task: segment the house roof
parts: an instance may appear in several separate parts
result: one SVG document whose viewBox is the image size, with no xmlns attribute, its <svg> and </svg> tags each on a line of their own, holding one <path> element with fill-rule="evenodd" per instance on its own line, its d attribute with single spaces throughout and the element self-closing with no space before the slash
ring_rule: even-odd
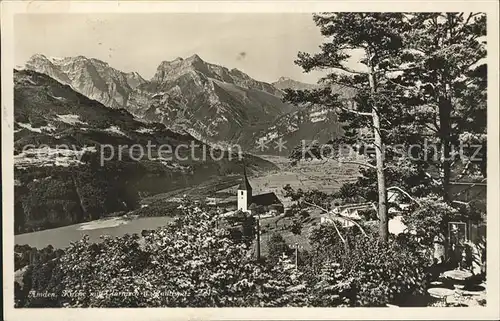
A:
<svg viewBox="0 0 500 321">
<path fill-rule="evenodd" d="M 347 204 L 338 206 L 334 208 L 334 210 L 336 209 L 340 211 L 342 211 L 346 209 L 353 209 L 351 210 L 360 209 L 368 208 L 372 207 L 372 203 L 368 202 L 364 203 L 350 204 Z"/>
<path fill-rule="evenodd" d="M 273 191 L 269 193 L 266 193 L 252 196 L 251 203 L 255 203 L 257 205 L 268 206 L 274 204 L 282 204 L 282 203 Z"/>
<path fill-rule="evenodd" d="M 452 181 L 448 184 L 452 185 L 456 185 L 473 186 L 487 186 L 487 184 L 484 179 L 480 181 L 475 182 L 473 181 Z"/>
</svg>

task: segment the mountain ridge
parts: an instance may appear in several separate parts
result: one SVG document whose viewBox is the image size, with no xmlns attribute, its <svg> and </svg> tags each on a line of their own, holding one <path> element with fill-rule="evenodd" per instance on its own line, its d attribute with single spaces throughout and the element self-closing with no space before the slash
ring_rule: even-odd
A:
<svg viewBox="0 0 500 321">
<path fill-rule="evenodd" d="M 291 111 L 294 107 L 282 101 L 282 91 L 267 83 L 255 80 L 246 74 L 236 69 L 232 69 L 206 62 L 196 54 L 186 58 L 177 58 L 173 60 L 161 62 L 156 72 L 149 82 L 141 85 L 131 94 L 127 109 L 136 115 L 149 121 L 158 121 L 174 128 L 183 127 L 196 132 L 198 136 L 206 137 L 207 141 L 244 144 L 249 147 L 252 134 L 249 130 L 252 124 L 264 121 L 272 121 Z"/>
<path fill-rule="evenodd" d="M 289 89 L 298 90 L 306 90 L 306 89 L 310 90 L 320 88 L 321 86 L 316 84 L 306 83 L 298 81 L 288 77 L 282 76 L 278 79 L 278 80 L 272 83 L 272 85 L 281 90 Z"/>
<path fill-rule="evenodd" d="M 96 58 L 88 58 L 84 56 L 68 57 L 60 58 L 48 57 L 42 54 L 34 54 L 26 63 L 26 68 L 32 70 L 46 74 L 62 83 L 72 86 L 75 90 L 112 108 L 121 108 L 125 106 L 128 99 L 129 94 L 139 85 L 147 81 L 137 72 L 131 72 L 127 73 L 111 67 L 108 63 Z"/>
</svg>

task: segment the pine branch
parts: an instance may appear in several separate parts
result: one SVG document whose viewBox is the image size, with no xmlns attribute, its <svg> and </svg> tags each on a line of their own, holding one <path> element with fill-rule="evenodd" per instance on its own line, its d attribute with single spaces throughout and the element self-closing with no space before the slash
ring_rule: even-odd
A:
<svg viewBox="0 0 500 321">
<path fill-rule="evenodd" d="M 424 174 L 431 179 L 433 183 L 437 185 L 441 185 L 441 182 L 437 179 L 427 172 L 424 173 Z"/>
<path fill-rule="evenodd" d="M 341 107 L 336 107 L 339 109 L 343 110 L 343 111 L 355 114 L 362 116 L 372 116 L 372 113 L 366 112 L 362 112 L 356 111 Z"/>
<path fill-rule="evenodd" d="M 394 189 L 399 191 L 405 195 L 413 201 L 420 206 L 422 204 L 419 202 L 414 198 L 407 192 L 402 189 L 401 188 L 396 186 L 392 186 L 392 187 L 387 188 L 388 191 Z"/>
<path fill-rule="evenodd" d="M 438 133 L 439 131 L 439 129 L 431 127 L 429 124 L 425 123 L 423 123 L 424 126 L 429 129 L 435 133 Z"/>
<path fill-rule="evenodd" d="M 368 73 L 364 72 L 356 71 L 353 69 L 344 66 L 338 65 L 334 67 L 330 67 L 330 68 L 338 70 L 341 70 L 348 73 L 353 74 L 360 75 L 364 75 L 368 76 Z"/>
<path fill-rule="evenodd" d="M 319 83 L 324 84 L 333 84 L 341 86 L 345 88 L 350 88 L 358 90 L 363 90 L 363 88 L 352 84 L 347 84 L 346 82 L 342 82 L 334 79 L 337 75 L 338 74 L 330 74 L 321 78 L 320 77 Z"/>
<path fill-rule="evenodd" d="M 483 14 L 481 13 L 474 13 L 470 12 L 466 20 L 463 24 L 461 28 L 455 33 L 455 38 L 456 38 L 462 34 L 465 30 L 467 27 L 470 20 L 474 17 Z M 460 15 L 463 16 L 463 13 Z"/>
<path fill-rule="evenodd" d="M 326 209 L 316 204 L 310 202 L 304 201 L 303 201 L 305 204 L 310 205 L 322 210 L 326 213 L 328 213 L 330 212 Z M 347 246 L 347 243 L 343 236 L 342 236 L 335 223 L 335 221 L 333 224 L 339 237 L 340 237 L 345 246 Z"/>
</svg>

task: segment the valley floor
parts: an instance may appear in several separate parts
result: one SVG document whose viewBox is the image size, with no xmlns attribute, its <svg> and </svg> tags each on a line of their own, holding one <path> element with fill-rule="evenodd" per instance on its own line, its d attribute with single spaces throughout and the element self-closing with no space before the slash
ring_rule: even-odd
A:
<svg viewBox="0 0 500 321">
<path fill-rule="evenodd" d="M 268 172 L 263 175 L 259 175 L 254 177 L 250 177 L 250 182 L 254 190 L 257 194 L 263 192 L 274 192 L 280 199 L 286 207 L 290 205 L 290 201 L 284 198 L 283 191 L 283 187 L 288 184 L 294 189 L 313 190 L 317 189 L 326 193 L 332 193 L 336 191 L 345 183 L 355 181 L 358 175 L 358 165 L 348 164 L 341 164 L 332 160 L 322 160 L 300 161 L 296 166 L 291 166 L 289 161 L 286 157 L 265 155 L 258 156 L 277 165 L 279 169 L 274 171 Z"/>
</svg>

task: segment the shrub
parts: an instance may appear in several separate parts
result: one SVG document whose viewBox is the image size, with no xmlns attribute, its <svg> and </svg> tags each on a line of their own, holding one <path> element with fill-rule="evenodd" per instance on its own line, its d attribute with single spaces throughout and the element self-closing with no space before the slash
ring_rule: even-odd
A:
<svg viewBox="0 0 500 321">
<path fill-rule="evenodd" d="M 291 255 L 291 249 L 286 243 L 284 239 L 281 234 L 275 232 L 271 236 L 267 242 L 268 252 L 267 261 L 272 265 L 276 264 L 283 255 Z"/>
<path fill-rule="evenodd" d="M 288 258 L 281 258 L 274 266 L 266 266 L 254 260 L 246 244 L 234 242 L 227 231 L 216 227 L 215 218 L 202 211 L 198 211 L 189 206 L 183 215 L 170 224 L 149 233 L 142 238 L 136 235 L 120 237 L 105 237 L 101 243 L 93 244 L 88 242 L 88 236 L 79 242 L 72 243 L 63 256 L 53 262 L 56 266 L 44 267 L 38 264 L 30 275 L 39 275 L 36 285 L 40 291 L 49 290 L 57 294 L 56 299 L 50 302 L 51 306 L 90 307 L 154 307 L 158 306 L 179 307 L 284 306 L 303 306 L 307 304 L 306 288 L 301 272 L 296 270 Z M 39 305 L 40 301 L 28 301 L 26 307 Z M 75 295 L 65 297 L 64 293 L 70 293 Z M 126 292 L 131 295 L 119 295 Z"/>
<path fill-rule="evenodd" d="M 387 245 L 379 243 L 377 239 L 364 238 L 343 258 L 347 259 L 347 267 L 351 269 L 348 274 L 353 280 L 356 304 L 358 306 L 384 306 L 388 303 L 400 302 L 404 302 L 409 296 L 423 294 L 427 286 L 427 275 L 425 269 L 427 266 L 427 261 L 420 253 L 413 249 L 402 246 L 395 240 L 390 241 Z"/>
<path fill-rule="evenodd" d="M 314 256 L 310 263 L 310 272 L 316 275 L 315 280 L 321 280 L 321 275 L 323 268 L 332 262 L 338 263 L 340 268 L 343 272 L 343 277 L 339 282 L 348 282 L 351 286 L 351 290 L 344 293 L 350 296 L 345 299 L 355 306 L 384 306 L 388 303 L 397 302 L 403 302 L 410 296 L 424 293 L 427 285 L 428 276 L 426 271 L 427 263 L 425 256 L 419 251 L 419 247 L 410 240 L 404 243 L 397 239 L 391 239 L 387 245 L 379 242 L 378 235 L 367 230 L 367 237 L 354 228 L 342 229 L 343 236 L 346 241 L 346 245 L 341 241 L 335 231 L 333 225 L 321 225 L 311 229 L 309 239 L 313 247 Z"/>
<path fill-rule="evenodd" d="M 39 250 L 28 245 L 14 245 L 15 257 L 15 271 L 27 267 L 22 274 L 22 286 L 17 282 L 14 283 L 15 289 L 14 294 L 16 307 L 30 306 L 31 307 L 46 307 L 53 306 L 55 301 L 54 298 L 33 297 L 29 296 L 29 291 L 34 291 L 51 293 L 57 288 L 60 282 L 59 275 L 52 273 L 57 264 L 60 257 L 64 255 L 64 251 L 60 249 L 55 250 L 51 245 Z"/>
<path fill-rule="evenodd" d="M 433 196 L 426 198 L 419 199 L 420 205 L 403 216 L 402 221 L 415 236 L 422 245 L 427 247 L 431 247 L 435 237 L 440 235 L 441 233 L 446 234 L 447 227 L 447 223 L 458 214 L 456 210 L 438 198 Z"/>
<path fill-rule="evenodd" d="M 369 209 L 362 209 L 358 211 L 360 217 L 361 216 L 366 221 L 378 220 L 377 212 L 375 209 L 371 208 Z"/>
<path fill-rule="evenodd" d="M 318 307 L 332 307 L 351 306 L 353 302 L 352 291 L 353 281 L 352 277 L 346 277 L 344 272 L 338 263 L 332 263 L 325 266 L 318 278 L 314 283 L 309 294 L 310 300 L 312 305 Z"/>
</svg>

